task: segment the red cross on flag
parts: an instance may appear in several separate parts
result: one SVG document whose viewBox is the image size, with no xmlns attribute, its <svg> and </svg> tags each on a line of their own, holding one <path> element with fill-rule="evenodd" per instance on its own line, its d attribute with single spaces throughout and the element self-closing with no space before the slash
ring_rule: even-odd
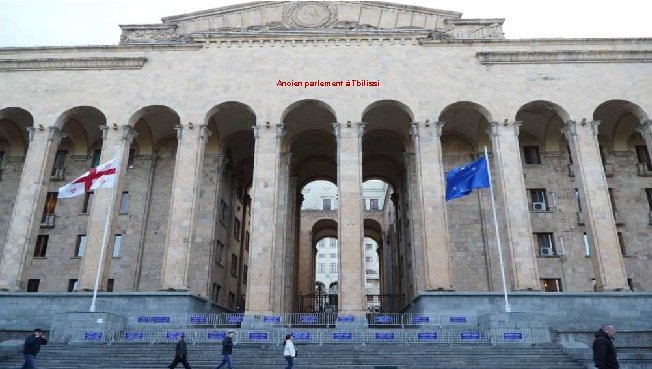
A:
<svg viewBox="0 0 652 369">
<path fill-rule="evenodd" d="M 117 157 L 111 160 L 96 167 L 91 169 L 70 183 L 60 188 L 57 196 L 59 199 L 64 198 L 69 198 L 81 195 L 91 190 L 94 190 L 100 188 L 113 188 L 117 171 Z"/>
</svg>

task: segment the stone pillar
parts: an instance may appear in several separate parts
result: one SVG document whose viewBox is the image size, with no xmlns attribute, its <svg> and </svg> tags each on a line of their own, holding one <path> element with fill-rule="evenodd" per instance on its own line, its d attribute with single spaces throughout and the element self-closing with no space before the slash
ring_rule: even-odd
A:
<svg viewBox="0 0 652 369">
<path fill-rule="evenodd" d="M 297 277 L 298 263 L 297 226 L 297 201 L 296 197 L 297 191 L 297 177 L 290 177 L 288 181 L 288 189 L 287 206 L 288 208 L 286 220 L 286 240 L 285 245 L 287 252 L 286 263 L 285 268 L 287 272 L 287 276 L 285 286 L 285 295 L 286 297 L 284 306 L 285 312 L 295 312 L 294 309 L 297 305 Z"/>
<path fill-rule="evenodd" d="M 642 123 L 637 127 L 636 126 L 635 130 L 640 133 L 644 140 L 645 141 L 648 152 L 648 153 L 652 154 L 652 120 L 646 120 L 646 121 Z"/>
<path fill-rule="evenodd" d="M 272 127 L 268 123 L 263 126 L 254 126 L 255 146 L 254 169 L 252 187 L 252 201 L 251 238 L 249 258 L 249 273 L 246 310 L 248 314 L 270 314 L 273 310 L 272 303 L 273 277 L 272 272 L 273 254 L 275 247 L 276 213 L 278 186 L 278 172 L 280 156 L 280 146 L 284 127 L 283 123 Z"/>
<path fill-rule="evenodd" d="M 596 288 L 600 291 L 623 290 L 629 290 L 623 260 L 619 246 L 619 242 L 606 178 L 600 154 L 597 137 L 599 121 L 588 122 L 584 119 L 582 122 L 568 121 L 562 131 L 565 135 L 569 143 L 578 187 L 582 202 L 582 208 L 586 229 L 590 242 L 590 252 L 595 276 Z"/>
<path fill-rule="evenodd" d="M 448 224 L 445 195 L 445 185 L 441 141 L 441 134 L 444 123 L 438 122 L 432 124 L 427 121 L 423 123 L 412 123 L 411 135 L 414 141 L 416 155 L 418 192 L 415 204 L 422 204 L 418 207 L 421 212 L 417 218 L 413 218 L 413 223 L 420 221 L 422 231 L 423 241 L 420 252 L 417 253 L 417 261 L 421 260 L 423 267 L 422 284 L 417 285 L 417 292 L 429 290 L 452 290 L 451 258 L 448 231 Z"/>
<path fill-rule="evenodd" d="M 339 266 L 340 265 L 338 286 L 339 292 L 339 313 L 361 315 L 366 312 L 364 253 L 363 210 L 362 181 L 362 140 L 364 123 L 355 123 L 348 122 L 343 124 L 334 123 L 335 133 L 337 141 L 337 166 L 338 201 L 339 205 L 338 216 Z"/>
<path fill-rule="evenodd" d="M 109 261 L 112 250 L 111 246 L 114 239 L 114 231 L 116 227 L 123 184 L 124 184 L 129 151 L 131 143 L 136 134 L 130 126 L 123 126 L 118 129 L 109 129 L 104 125 L 100 163 L 104 163 L 114 158 L 120 158 L 118 164 L 119 165 L 113 189 L 101 189 L 95 190 L 91 212 L 88 221 L 87 232 L 87 241 L 79 272 L 78 285 L 78 290 L 94 290 L 98 267 L 102 262 L 99 290 L 103 290 L 105 277 L 108 272 Z M 104 235 L 107 219 L 109 223 L 106 239 Z M 103 257 L 99 258 L 103 247 L 104 249 Z M 113 210 L 109 213 L 111 204 L 113 204 Z"/>
<path fill-rule="evenodd" d="M 190 122 L 187 126 L 177 126 L 178 147 L 176 156 L 169 218 L 167 227 L 165 247 L 160 287 L 161 290 L 178 290 L 182 291 L 190 289 L 189 276 L 190 257 L 198 206 L 197 202 L 199 195 L 198 189 L 200 185 L 206 139 L 210 133 L 204 124 L 194 128 Z"/>
<path fill-rule="evenodd" d="M 408 229 L 409 236 L 403 240 L 407 250 L 405 254 L 406 264 L 412 266 L 408 272 L 410 276 L 409 283 L 413 288 L 410 290 L 408 298 L 412 299 L 419 292 L 425 290 L 426 270 L 425 264 L 427 260 L 424 256 L 425 251 L 424 242 L 422 211 L 422 206 L 419 185 L 418 172 L 415 155 L 410 153 L 404 153 L 403 157 L 405 173 L 405 179 L 406 195 L 408 199 L 406 203 L 407 209 L 409 213 L 409 231 Z"/>
<path fill-rule="evenodd" d="M 495 178 L 495 193 L 499 193 L 502 200 L 503 220 L 501 225 L 510 257 L 511 281 L 511 289 L 516 290 L 541 290 L 538 272 L 537 263 L 529 212 L 518 138 L 520 122 L 506 122 L 491 122 L 490 134 L 492 141 L 494 162 L 496 170 L 492 174 Z"/>
<path fill-rule="evenodd" d="M 287 233 L 288 224 L 289 192 L 289 175 L 292 153 L 283 153 L 280 158 L 278 172 L 278 187 L 277 202 L 275 207 L 276 211 L 276 237 L 274 245 L 272 273 L 273 273 L 273 287 L 275 291 L 273 295 L 273 311 L 280 313 L 286 312 L 286 300 L 288 299 L 286 286 L 289 282 L 289 273 L 287 259 L 290 257 Z"/>
<path fill-rule="evenodd" d="M 59 128 L 50 126 L 48 130 L 29 128 L 29 145 L 22 172 L 19 186 L 11 217 L 5 246 L 0 264 L 0 290 L 13 291 L 25 290 L 27 284 L 22 281 L 23 269 L 29 247 L 35 242 L 35 237 L 40 223 L 46 196 L 47 188 L 56 151 L 64 134 Z"/>
</svg>

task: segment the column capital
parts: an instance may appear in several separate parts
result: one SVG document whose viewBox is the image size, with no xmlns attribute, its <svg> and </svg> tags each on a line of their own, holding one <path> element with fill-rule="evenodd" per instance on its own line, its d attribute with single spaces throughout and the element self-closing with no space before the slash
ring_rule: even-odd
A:
<svg viewBox="0 0 652 369">
<path fill-rule="evenodd" d="M 590 121 L 583 119 L 578 123 L 577 121 L 571 120 L 566 121 L 564 126 L 561 131 L 567 138 L 569 137 L 578 135 L 579 133 L 583 131 L 585 132 L 590 129 L 590 131 L 593 135 L 597 136 L 598 132 L 598 126 L 602 123 L 598 120 Z"/>
<path fill-rule="evenodd" d="M 284 123 L 278 123 L 274 125 L 275 131 L 272 131 L 272 125 L 268 121 L 263 125 L 253 125 L 252 128 L 254 132 L 254 138 L 256 139 L 260 138 L 261 134 L 275 132 L 276 137 L 279 138 L 284 136 L 286 132 Z"/>
<path fill-rule="evenodd" d="M 487 134 L 495 136 L 502 132 L 511 132 L 518 136 L 520 132 L 520 127 L 523 123 L 520 121 L 510 121 L 506 118 L 503 122 L 499 122 L 495 121 L 490 122 L 490 126 L 487 130 Z"/>
<path fill-rule="evenodd" d="M 346 121 L 346 123 L 340 123 L 336 122 L 332 123 L 333 129 L 334 127 L 334 132 L 336 137 L 341 137 L 342 129 L 346 128 L 353 129 L 357 129 L 354 131 L 350 131 L 356 133 L 361 138 L 364 133 L 364 129 L 367 123 L 365 122 L 356 122 Z"/>
<path fill-rule="evenodd" d="M 125 125 L 121 127 L 121 140 L 122 140 L 128 145 L 130 145 L 135 137 L 139 136 L 138 135 L 137 131 L 129 125 Z"/>
<path fill-rule="evenodd" d="M 446 122 L 434 121 L 436 122 L 430 122 L 430 120 L 426 120 L 423 122 L 411 122 L 410 127 L 409 134 L 413 137 L 419 137 L 420 133 L 425 133 L 428 131 L 433 133 L 435 137 L 441 137 L 443 128 Z"/>
<path fill-rule="evenodd" d="M 636 132 L 640 133 L 641 135 L 648 134 L 652 134 L 652 120 L 648 119 L 640 123 L 634 128 Z"/>
</svg>

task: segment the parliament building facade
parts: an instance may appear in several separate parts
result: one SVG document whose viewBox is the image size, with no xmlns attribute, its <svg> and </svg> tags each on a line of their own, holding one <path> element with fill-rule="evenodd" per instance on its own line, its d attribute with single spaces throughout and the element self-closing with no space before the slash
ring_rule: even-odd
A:
<svg viewBox="0 0 652 369">
<path fill-rule="evenodd" d="M 507 39 L 502 32 L 503 19 L 466 19 L 458 12 L 380 2 L 277 2 L 261 1 L 163 18 L 160 24 L 124 25 L 118 45 L 0 48 L 0 289 L 7 292 L 92 291 L 101 265 L 100 291 L 129 292 L 189 291 L 227 311 L 239 308 L 253 314 L 302 311 L 301 296 L 315 293 L 317 243 L 326 238 L 337 239 L 338 310 L 357 315 L 366 311 L 365 237 L 377 242 L 379 295 L 393 297 L 386 307 L 399 312 L 423 293 L 502 292 L 501 272 L 489 192 L 487 188 L 446 203 L 444 174 L 488 150 L 508 291 L 573 293 L 652 293 L 652 39 Z M 100 189 L 71 199 L 57 199 L 57 190 L 94 166 L 116 157 L 120 160 L 115 189 Z M 337 185 L 337 208 L 301 212 L 304 186 L 319 179 Z M 376 208 L 363 196 L 362 183 L 381 179 L 388 187 L 386 202 Z"/>
</svg>

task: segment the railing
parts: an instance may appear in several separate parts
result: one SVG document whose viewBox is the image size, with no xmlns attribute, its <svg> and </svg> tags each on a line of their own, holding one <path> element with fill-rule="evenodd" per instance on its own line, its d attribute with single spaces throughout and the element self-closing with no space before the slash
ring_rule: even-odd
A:
<svg viewBox="0 0 652 369">
<path fill-rule="evenodd" d="M 306 313 L 337 313 L 338 307 L 338 294 L 324 294 L 308 294 L 300 296 L 300 311 Z M 400 311 L 400 297 L 397 295 L 384 295 L 366 295 L 367 305 L 367 311 L 375 313 L 394 313 Z"/>
<path fill-rule="evenodd" d="M 528 343 L 534 343 L 534 338 L 531 329 L 499 329 L 489 330 L 473 328 L 440 328 L 433 327 L 416 329 L 343 329 L 264 329 L 232 330 L 235 334 L 235 342 L 241 344 L 281 344 L 286 334 L 292 334 L 295 343 L 314 344 L 329 344 L 346 343 L 350 344 L 385 343 L 424 344 L 445 344 Z M 226 329 L 190 329 L 159 328 L 155 329 L 102 330 L 92 329 L 75 329 L 69 343 L 146 343 L 150 344 L 176 342 L 179 336 L 183 333 L 187 342 L 192 344 L 221 342 L 230 330 Z"/>
</svg>

